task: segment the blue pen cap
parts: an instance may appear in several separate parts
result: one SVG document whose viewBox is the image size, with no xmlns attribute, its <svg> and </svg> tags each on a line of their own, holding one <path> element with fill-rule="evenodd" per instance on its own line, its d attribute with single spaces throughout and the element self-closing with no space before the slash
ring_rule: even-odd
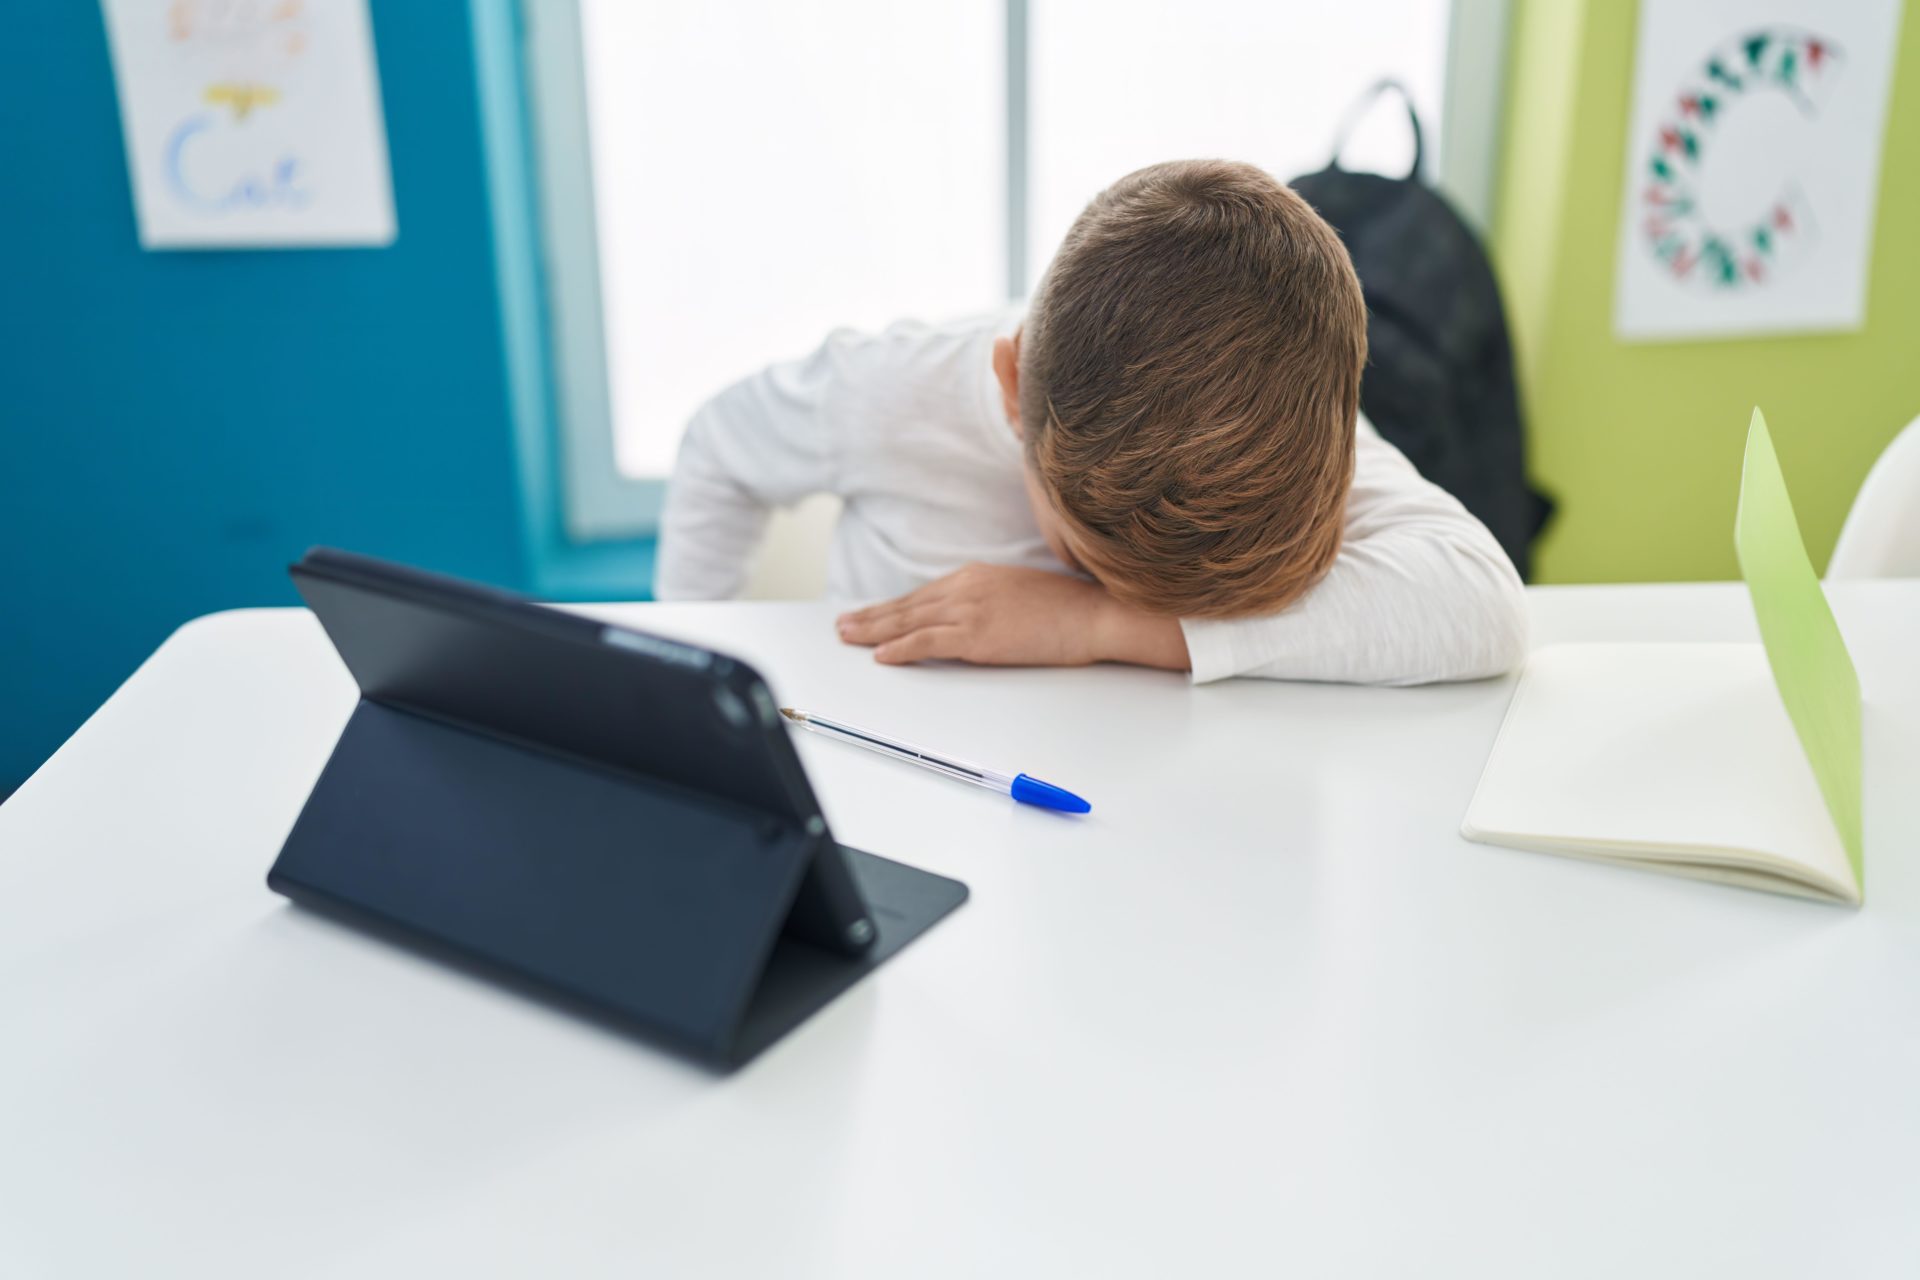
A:
<svg viewBox="0 0 1920 1280">
<path fill-rule="evenodd" d="M 1011 785 L 1011 795 L 1017 801 L 1035 806 L 1068 813 L 1090 813 L 1090 803 L 1077 795 L 1022 773 L 1014 778 Z"/>
</svg>

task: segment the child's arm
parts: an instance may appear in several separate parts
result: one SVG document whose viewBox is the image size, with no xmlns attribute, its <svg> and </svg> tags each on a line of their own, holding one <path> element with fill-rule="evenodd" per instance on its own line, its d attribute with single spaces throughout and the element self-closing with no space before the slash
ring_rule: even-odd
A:
<svg viewBox="0 0 1920 1280">
<path fill-rule="evenodd" d="M 1224 621 L 1178 620 L 1125 607 L 1092 582 L 1040 570 L 990 565 L 971 565 L 900 598 L 843 616 L 839 634 L 850 643 L 874 646 L 878 660 L 892 664 L 944 658 L 991 665 L 1080 665 L 1100 660 L 1191 672 L 1196 683 L 1234 676 L 1392 684 L 1471 679 L 1498 674 L 1518 664 L 1526 650 L 1526 605 L 1519 577 L 1495 540 L 1452 496 L 1423 479 L 1396 449 L 1362 427 L 1342 549 L 1328 575 L 1298 602 L 1275 615 Z"/>
<path fill-rule="evenodd" d="M 1233 675 L 1397 685 L 1480 678 L 1504 673 L 1521 663 L 1527 648 L 1527 608 L 1520 577 L 1490 532 L 1451 495 L 1422 478 L 1400 452 L 1362 424 L 1343 544 L 1333 568 L 1304 598 L 1274 616 L 1223 621 L 1185 620 L 1182 624 L 1194 680 L 1201 683 Z"/>
<path fill-rule="evenodd" d="M 654 594 L 661 600 L 729 599 L 739 593 L 772 509 L 836 487 L 837 458 L 823 406 L 835 375 L 836 339 L 805 359 L 774 365 L 723 390 L 694 414 L 683 437 L 661 519 Z"/>
</svg>

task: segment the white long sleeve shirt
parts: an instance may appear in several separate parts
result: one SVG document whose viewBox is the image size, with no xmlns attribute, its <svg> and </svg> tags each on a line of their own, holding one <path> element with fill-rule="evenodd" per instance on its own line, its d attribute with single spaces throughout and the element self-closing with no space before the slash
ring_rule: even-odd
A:
<svg viewBox="0 0 1920 1280">
<path fill-rule="evenodd" d="M 685 433 L 662 517 L 655 593 L 662 600 L 727 599 L 739 593 L 770 511 L 817 493 L 837 494 L 845 504 L 830 547 L 829 597 L 850 602 L 892 598 L 975 561 L 1072 572 L 1051 553 L 1033 516 L 1023 479 L 1023 448 L 1006 416 L 991 364 L 992 340 L 1017 328 L 1021 316 L 1011 312 L 940 325 L 903 321 L 874 336 L 838 330 L 811 356 L 769 367 L 723 390 L 696 413 Z M 1342 549 L 1329 573 L 1301 599 L 1273 615 L 1226 620 L 1182 620 L 1194 682 L 1236 676 L 1389 684 L 1471 679 L 1503 673 L 1518 664 L 1526 648 L 1526 615 L 1521 580 L 1495 539 L 1455 498 L 1426 480 L 1361 418 Z"/>
</svg>

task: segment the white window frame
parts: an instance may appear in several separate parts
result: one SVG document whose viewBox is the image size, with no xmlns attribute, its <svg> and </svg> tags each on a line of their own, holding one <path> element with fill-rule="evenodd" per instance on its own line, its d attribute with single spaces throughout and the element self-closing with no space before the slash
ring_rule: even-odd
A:
<svg viewBox="0 0 1920 1280">
<path fill-rule="evenodd" d="M 616 454 L 602 298 L 579 0 L 522 0 L 522 24 L 540 217 L 564 520 L 569 538 L 580 543 L 648 536 L 656 532 L 665 493 L 664 479 L 628 477 L 620 471 Z M 1511 0 L 1453 0 L 1449 23 L 1437 183 L 1476 230 L 1489 230 L 1496 182 Z M 1006 286 L 1010 299 L 1024 292 L 1029 194 L 1028 167 L 1028 0 L 1003 0 L 1006 18 Z"/>
<path fill-rule="evenodd" d="M 1465 219 L 1485 239 L 1491 234 L 1497 189 L 1513 0 L 1452 0 L 1442 96 L 1440 169 L 1431 178 Z"/>
<path fill-rule="evenodd" d="M 528 87 L 547 299 L 548 342 L 552 367 L 562 505 L 566 532 L 576 543 L 654 535 L 665 496 L 665 480 L 627 477 L 618 465 L 613 424 L 591 158 L 591 125 L 586 106 L 583 31 L 578 0 L 525 0 L 523 15 Z"/>
</svg>

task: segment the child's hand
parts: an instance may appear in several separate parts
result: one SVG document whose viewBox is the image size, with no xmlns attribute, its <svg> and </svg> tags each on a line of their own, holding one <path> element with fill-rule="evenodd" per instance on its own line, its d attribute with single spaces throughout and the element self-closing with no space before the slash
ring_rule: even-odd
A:
<svg viewBox="0 0 1920 1280">
<path fill-rule="evenodd" d="M 1114 660 L 1181 671 L 1189 667 L 1184 635 L 1176 619 L 1144 613 L 1116 601 L 1097 585 L 1050 571 L 974 563 L 895 600 L 844 615 L 838 621 L 839 635 L 848 643 L 874 647 L 876 660 L 893 665 L 944 658 L 986 665 L 1075 666 Z"/>
</svg>

